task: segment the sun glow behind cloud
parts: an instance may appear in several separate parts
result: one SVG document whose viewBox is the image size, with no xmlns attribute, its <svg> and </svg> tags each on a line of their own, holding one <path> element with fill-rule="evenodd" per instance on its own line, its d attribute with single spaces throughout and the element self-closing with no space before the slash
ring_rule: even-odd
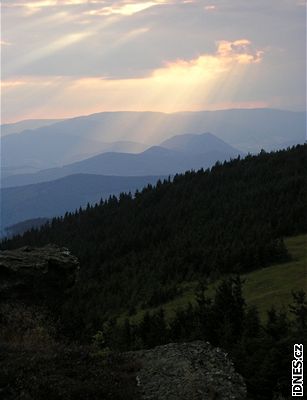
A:
<svg viewBox="0 0 307 400">
<path fill-rule="evenodd" d="M 52 108 L 54 116 L 64 117 L 63 110 L 68 107 L 70 114 L 89 113 L 100 111 L 123 110 L 146 110 L 172 112 L 187 110 L 198 110 L 206 108 L 218 107 L 222 100 L 217 96 L 217 91 L 223 92 L 223 99 L 230 104 L 233 100 L 231 91 L 242 77 L 246 69 L 260 63 L 263 52 L 258 50 L 251 50 L 251 44 L 246 38 L 232 42 L 223 41 L 217 42 L 217 51 L 213 54 L 203 54 L 194 59 L 188 60 L 179 59 L 174 61 L 165 62 L 164 66 L 155 70 L 148 76 L 141 78 L 118 79 L 93 77 L 86 77 L 73 79 L 68 77 L 53 77 L 26 81 L 25 76 L 3 87 L 21 99 L 26 96 L 24 91 L 38 93 L 49 100 L 43 105 L 39 104 L 35 105 L 36 117 L 43 115 Z M 222 91 L 231 77 L 231 84 L 227 94 Z M 60 93 L 55 90 L 56 87 L 61 87 Z M 53 92 L 47 95 L 51 87 Z M 24 83 L 20 86 L 18 82 Z M 216 101 L 211 102 L 215 97 Z"/>
<path fill-rule="evenodd" d="M 1 48 L 3 55 L 2 93 L 4 101 L 3 114 L 6 122 L 23 118 L 58 117 L 107 110 L 152 110 L 170 112 L 174 111 L 208 109 L 266 104 L 272 107 L 295 104 L 300 110 L 305 101 L 304 82 L 302 72 L 304 66 L 302 44 L 296 40 L 302 32 L 303 18 L 299 14 L 303 0 L 282 0 L 281 7 L 275 7 L 274 0 L 258 0 L 257 5 L 238 0 L 230 3 L 218 0 L 30 0 L 2 0 L 2 11 L 4 15 Z M 256 19 L 260 16 L 265 19 L 262 32 Z M 271 18 L 272 10 L 276 11 L 278 18 Z M 285 27 L 284 21 L 291 23 L 291 30 Z M 291 36 L 286 44 L 286 34 Z"/>
<path fill-rule="evenodd" d="M 37 8 L 39 9 L 47 7 L 63 6 L 70 5 L 91 4 L 101 4 L 105 2 L 102 0 L 38 0 L 36 1 L 15 1 L 5 2 L 4 5 L 6 7 L 23 7 L 32 9 Z"/>
<path fill-rule="evenodd" d="M 152 1 L 148 2 L 131 3 L 125 4 L 125 3 L 112 6 L 102 7 L 102 8 L 89 11 L 85 14 L 91 15 L 98 16 L 107 16 L 111 15 L 116 14 L 127 16 L 130 16 L 137 13 L 157 5 L 159 4 L 163 4 L 163 2 L 155 1 Z"/>
<path fill-rule="evenodd" d="M 16 1 L 8 2 L 4 2 L 3 7 L 10 8 L 24 8 L 27 15 L 31 15 L 45 8 L 54 8 L 74 6 L 85 6 L 92 9 L 84 11 L 84 14 L 92 16 L 107 16 L 117 14 L 125 16 L 129 16 L 155 6 L 168 3 L 168 0 L 140 1 L 131 1 L 123 0 L 119 1 L 93 0 L 48 0 L 26 1 L 20 1 Z"/>
</svg>

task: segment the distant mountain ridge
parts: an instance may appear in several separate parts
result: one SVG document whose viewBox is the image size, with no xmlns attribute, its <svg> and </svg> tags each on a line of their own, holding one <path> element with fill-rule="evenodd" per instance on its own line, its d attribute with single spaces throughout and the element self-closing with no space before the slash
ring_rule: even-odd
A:
<svg viewBox="0 0 307 400">
<path fill-rule="evenodd" d="M 242 151 L 256 153 L 262 149 L 268 150 L 275 149 L 304 142 L 306 133 L 306 113 L 267 109 L 234 109 L 229 110 L 190 112 L 183 112 L 171 114 L 152 112 L 108 112 L 100 113 L 68 119 L 46 126 L 13 135 L 8 135 L 2 138 L 2 166 L 6 168 L 7 176 L 9 173 L 8 168 L 24 165 L 37 167 L 41 169 L 68 164 L 72 162 L 90 157 L 100 152 L 107 151 L 103 143 L 126 141 L 141 143 L 150 146 L 166 140 L 175 135 L 192 134 L 198 134 L 202 132 L 211 132 L 221 139 Z M 125 152 L 122 147 L 115 150 Z M 141 152 L 145 148 L 136 150 Z"/>
<path fill-rule="evenodd" d="M 58 215 L 62 215 L 67 211 L 73 211 L 77 208 L 83 207 L 88 203 L 92 204 L 111 195 L 117 195 L 122 192 L 133 192 L 137 189 L 141 189 L 149 183 L 154 184 L 161 177 L 165 177 L 189 170 L 211 167 L 216 161 L 228 160 L 244 154 L 210 133 L 200 135 L 190 135 L 176 136 L 161 144 L 167 147 L 153 146 L 139 154 L 109 152 L 100 154 L 91 158 L 67 165 L 61 168 L 46 169 L 36 173 L 10 176 L 2 179 L 1 197 L 2 201 L 2 229 L 19 222 L 37 218 L 48 218 Z"/>
<path fill-rule="evenodd" d="M 25 130 L 36 129 L 40 128 L 54 124 L 63 120 L 64 119 L 27 119 L 29 120 L 24 120 L 14 123 L 2 124 L 0 127 L 1 133 L 1 137 L 3 137 L 12 134 L 20 133 Z"/>
<path fill-rule="evenodd" d="M 41 218 L 37 218 L 31 219 L 19 222 L 15 224 L 5 227 L 4 232 L 0 232 L 0 238 L 3 233 L 3 236 L 8 237 L 12 237 L 16 235 L 20 235 L 29 230 L 33 229 L 37 229 L 46 224 L 51 219 L 45 218 Z"/>
<path fill-rule="evenodd" d="M 200 135 L 195 134 L 191 134 L 177 135 L 161 143 L 160 146 L 169 149 L 179 151 L 183 151 L 189 153 L 200 154 L 212 152 L 223 152 L 236 155 L 238 154 L 238 150 L 234 148 L 220 139 L 216 136 L 208 132 Z"/>
<path fill-rule="evenodd" d="M 100 154 L 96 156 L 58 168 L 46 169 L 33 174 L 14 175 L 2 178 L 2 187 L 8 187 L 25 185 L 54 180 L 66 176 L 74 174 L 87 174 L 110 175 L 122 176 L 171 175 L 191 169 L 197 169 L 210 167 L 217 161 L 223 161 L 244 154 L 211 134 L 205 134 L 203 135 L 188 135 L 183 139 L 177 136 L 166 143 L 170 148 L 166 148 L 161 146 L 153 146 L 141 153 L 134 154 L 109 152 Z M 175 144 L 180 142 L 180 145 L 178 149 Z M 172 149 L 173 145 L 176 149 Z"/>
<path fill-rule="evenodd" d="M 68 211 L 74 211 L 80 207 L 85 207 L 88 203 L 93 204 L 112 195 L 117 195 L 123 192 L 130 192 L 134 193 L 137 189 L 141 189 L 148 184 L 155 184 L 159 178 L 164 178 L 159 176 L 126 177 L 93 175 L 87 174 L 76 174 L 59 179 L 55 181 L 4 189 L 1 189 L 2 213 L 1 225 L 2 231 L 7 227 L 14 224 L 31 219 L 46 218 L 63 215 Z"/>
<path fill-rule="evenodd" d="M 33 130 L 27 130 L 20 134 L 10 135 L 2 139 L 2 176 L 7 176 L 19 173 L 29 173 L 52 167 L 56 167 L 88 158 L 94 155 L 104 152 L 121 152 L 136 153 L 144 150 L 148 147 L 144 144 L 129 141 L 103 142 L 84 137 L 69 135 L 64 136 L 55 140 L 52 130 L 44 134 L 37 136 Z M 35 142 L 35 145 L 28 147 L 30 142 Z"/>
</svg>

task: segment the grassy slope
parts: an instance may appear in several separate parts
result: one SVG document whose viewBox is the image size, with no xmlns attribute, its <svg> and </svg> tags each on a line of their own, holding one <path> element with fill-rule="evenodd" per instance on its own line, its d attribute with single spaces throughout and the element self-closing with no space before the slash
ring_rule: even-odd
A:
<svg viewBox="0 0 307 400">
<path fill-rule="evenodd" d="M 272 306 L 281 307 L 287 307 L 291 300 L 291 291 L 302 289 L 307 290 L 307 234 L 289 238 L 284 241 L 292 258 L 290 262 L 281 264 L 273 265 L 269 267 L 246 274 L 242 277 L 245 281 L 244 288 L 244 296 L 248 304 L 257 306 L 262 318 L 264 318 L 268 309 Z M 195 281 L 182 285 L 183 293 L 182 295 L 163 305 L 167 319 L 171 319 L 178 308 L 185 308 L 189 302 L 195 303 L 194 291 L 197 284 Z M 140 310 L 130 318 L 132 322 L 138 322 L 142 317 L 146 310 Z M 218 282 L 209 286 L 208 295 L 213 294 L 214 288 L 218 283 Z M 119 318 L 119 322 L 123 321 L 127 315 L 124 315 Z"/>
<path fill-rule="evenodd" d="M 279 307 L 283 306 L 287 307 L 292 298 L 291 291 L 302 289 L 307 290 L 307 235 L 300 235 L 300 236 L 289 238 L 285 241 L 292 258 L 290 262 L 278 265 L 274 265 L 268 268 L 256 271 L 246 275 L 246 282 L 244 292 L 246 299 L 249 304 L 255 304 L 258 308 L 261 314 L 264 315 L 267 309 L 274 305 Z"/>
</svg>

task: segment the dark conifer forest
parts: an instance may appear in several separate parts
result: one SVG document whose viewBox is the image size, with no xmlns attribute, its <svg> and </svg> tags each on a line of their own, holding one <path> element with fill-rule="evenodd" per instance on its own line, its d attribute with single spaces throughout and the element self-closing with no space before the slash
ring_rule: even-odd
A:
<svg viewBox="0 0 307 400">
<path fill-rule="evenodd" d="M 284 237 L 307 232 L 306 214 L 304 210 L 306 198 L 305 172 L 306 160 L 306 146 L 298 146 L 292 149 L 270 153 L 262 152 L 258 155 L 216 164 L 211 170 L 191 171 L 145 188 L 140 192 L 112 197 L 108 200 L 53 220 L 41 229 L 31 231 L 2 243 L 2 249 L 10 249 L 26 245 L 41 245 L 53 243 L 69 248 L 81 261 L 80 286 L 82 305 L 92 311 L 85 313 L 87 321 L 83 321 L 88 328 L 94 324 L 93 316 L 97 314 L 103 320 L 128 307 L 133 308 L 139 304 L 158 305 L 176 293 L 175 287 L 178 282 L 200 278 L 213 280 L 226 273 L 239 274 L 285 260 L 289 257 L 283 242 Z"/>
<path fill-rule="evenodd" d="M 257 399 L 272 399 L 279 395 L 288 396 L 292 345 L 302 341 L 306 331 L 307 305 L 304 292 L 294 292 L 290 311 L 270 309 L 266 323 L 260 320 L 257 310 L 247 305 L 243 296 L 241 274 L 291 259 L 284 244 L 285 237 L 306 233 L 306 145 L 299 145 L 290 149 L 248 156 L 217 164 L 209 170 L 190 171 L 145 188 L 140 192 L 121 195 L 55 219 L 40 228 L 1 242 L 1 249 L 12 249 L 27 245 L 39 246 L 51 243 L 66 247 L 79 258 L 81 266 L 77 283 L 58 310 L 65 335 L 76 340 L 87 342 L 93 340 L 101 347 L 119 350 L 146 348 L 173 341 L 206 340 L 229 351 L 237 369 L 245 378 L 250 398 Z M 196 296 L 197 304 L 178 310 L 172 321 L 166 321 L 162 304 L 178 295 L 181 282 L 199 281 Z M 137 307 L 148 308 L 161 307 L 159 311 L 145 313 L 140 323 L 134 324 L 127 320 L 121 325 L 115 319 L 124 312 L 132 314 Z M 213 298 L 206 295 L 206 284 L 221 279 Z"/>
</svg>

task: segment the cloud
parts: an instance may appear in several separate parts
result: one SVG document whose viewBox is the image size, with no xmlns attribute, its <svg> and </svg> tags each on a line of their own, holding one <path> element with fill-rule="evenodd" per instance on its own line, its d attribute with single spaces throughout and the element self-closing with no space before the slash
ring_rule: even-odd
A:
<svg viewBox="0 0 307 400">
<path fill-rule="evenodd" d="M 12 45 L 12 43 L 4 40 L 1 40 L 0 42 L 1 46 L 8 46 Z"/>
<path fill-rule="evenodd" d="M 74 44 L 76 44 L 82 41 L 86 38 L 94 34 L 91 30 L 82 32 L 71 33 L 64 35 L 49 43 L 43 47 L 34 49 L 34 50 L 27 53 L 22 57 L 19 58 L 19 67 L 24 67 L 47 56 L 51 56 L 55 53 L 62 50 Z"/>
<path fill-rule="evenodd" d="M 303 109 L 305 105 L 305 71 L 306 61 L 305 14 L 299 4 L 303 4 L 303 0 L 259 0 L 252 2 L 241 0 L 113 0 L 2 0 L 2 49 L 3 55 L 2 78 L 6 81 L 3 98 L 4 107 L 8 116 L 16 120 L 21 113 L 49 113 L 82 113 L 102 109 L 152 109 L 169 110 L 211 108 L 215 104 L 251 104 L 266 103 L 278 97 L 281 107 L 295 109 Z"/>
<path fill-rule="evenodd" d="M 203 8 L 207 11 L 213 11 L 217 9 L 218 8 L 214 5 L 208 5 Z"/>
<path fill-rule="evenodd" d="M 146 77 L 120 79 L 89 77 L 74 78 L 70 77 L 53 77 L 29 79 L 22 77 L 23 86 L 16 86 L 16 91 L 12 95 L 27 99 L 26 93 L 38 93 L 38 99 L 46 98 L 44 106 L 37 101 L 31 106 L 37 111 L 38 115 L 52 109 L 56 116 L 64 117 L 63 112 L 66 103 L 69 114 L 90 113 L 106 110 L 146 110 L 170 112 L 207 109 L 223 104 L 234 104 L 233 90 L 239 86 L 244 76 L 246 68 L 251 68 L 252 64 L 258 64 L 262 61 L 257 55 L 260 50 L 251 50 L 252 45 L 248 39 L 240 39 L 232 42 L 224 40 L 217 43 L 216 51 L 212 54 L 203 54 L 191 60 L 180 59 L 166 62 Z M 240 104 L 247 103 L 246 99 L 241 99 Z"/>
<path fill-rule="evenodd" d="M 40 9 L 46 7 L 65 6 L 70 5 L 91 4 L 101 4 L 105 2 L 102 0 L 38 0 L 36 1 L 4 1 L 3 3 L 4 7 L 12 8 L 13 7 L 39 8 Z"/>
<path fill-rule="evenodd" d="M 6 81 L 1 81 L 0 84 L 1 89 L 8 89 L 13 88 L 17 86 L 24 85 L 28 85 L 29 83 L 29 81 L 27 80 L 4 80 Z"/>
<path fill-rule="evenodd" d="M 6 8 L 12 8 L 21 7 L 26 9 L 29 16 L 45 8 L 49 8 L 73 6 L 78 6 L 83 5 L 91 9 L 84 11 L 85 14 L 93 16 L 107 16 L 117 14 L 125 16 L 129 16 L 152 7 L 158 5 L 167 3 L 167 0 L 141 1 L 130 1 L 124 0 L 120 1 L 94 0 L 48 0 L 26 1 L 15 1 L 11 2 L 5 1 L 3 5 Z"/>
<path fill-rule="evenodd" d="M 107 16 L 117 14 L 126 16 L 130 16 L 137 13 L 145 10 L 154 6 L 160 5 L 166 3 L 163 1 L 147 1 L 143 2 L 135 2 L 127 3 L 123 2 L 116 4 L 113 6 L 108 6 L 86 12 L 87 15 L 100 16 Z"/>
<path fill-rule="evenodd" d="M 175 79 L 185 77 L 189 80 L 191 80 L 193 76 L 200 77 L 207 76 L 211 78 L 227 71 L 232 68 L 237 64 L 252 64 L 261 62 L 264 51 L 260 50 L 252 50 L 250 41 L 246 39 L 239 39 L 241 40 L 229 41 L 224 40 L 217 42 L 217 49 L 214 55 L 204 54 L 192 60 L 184 60 L 180 59 L 173 62 L 167 62 L 165 67 L 154 72 L 153 76 L 160 77 L 165 75 L 169 78 L 175 77 Z"/>
<path fill-rule="evenodd" d="M 230 42 L 232 41 L 227 41 L 223 40 L 218 42 L 218 47 L 217 54 L 224 58 L 229 58 L 236 61 L 240 64 L 246 64 L 257 63 L 261 62 L 264 51 L 260 50 L 252 51 L 251 48 L 251 42 L 246 39 L 241 39 Z"/>
</svg>

